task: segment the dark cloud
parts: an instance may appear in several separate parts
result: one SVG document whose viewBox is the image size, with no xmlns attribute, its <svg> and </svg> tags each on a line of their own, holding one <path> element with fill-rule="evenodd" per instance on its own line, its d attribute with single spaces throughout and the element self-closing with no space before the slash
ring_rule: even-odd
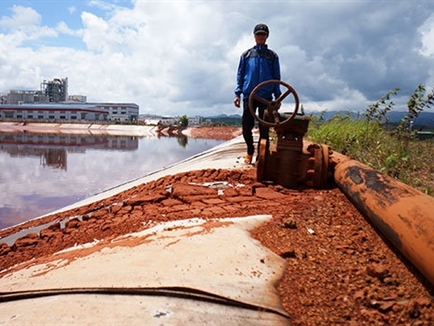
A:
<svg viewBox="0 0 434 326">
<path fill-rule="evenodd" d="M 10 27 L 27 20 L 25 36 L 17 29 L 6 30 L 0 37 L 4 47 L 0 48 L 0 74 L 10 77 L 0 82 L 1 93 L 24 84 L 28 88 L 32 84 L 37 88 L 41 80 L 67 76 L 70 81 L 70 93 L 86 95 L 91 101 L 137 102 L 143 112 L 169 114 L 205 115 L 220 111 L 228 114 L 239 113 L 232 103 L 238 60 L 242 52 L 254 45 L 253 28 L 259 22 L 265 23 L 270 27 L 269 47 L 279 54 L 283 79 L 295 87 L 302 102 L 313 108 L 320 109 L 346 106 L 365 107 L 392 89 L 399 87 L 403 98 L 408 97 L 419 84 L 434 85 L 434 39 L 427 37 L 434 28 L 434 1 L 352 1 L 290 1 L 258 1 L 246 3 L 242 1 L 206 1 L 154 2 L 140 1 L 123 6 L 113 1 L 104 1 L 109 7 L 82 7 L 80 3 L 74 2 L 75 13 L 67 19 L 81 17 L 81 22 L 67 21 L 64 16 L 53 22 L 54 26 L 65 20 L 67 26 L 79 26 L 75 29 L 46 26 L 44 22 L 49 10 L 48 6 L 15 7 L 14 11 L 4 9 L 0 1 L 0 21 Z M 41 20 L 29 20 L 28 17 L 41 17 Z M 32 46 L 22 44 L 32 39 Z"/>
<path fill-rule="evenodd" d="M 322 5 L 315 3 L 309 3 L 298 8 L 297 12 L 292 15 L 292 22 L 287 30 L 292 43 L 296 44 L 306 57 L 306 73 L 300 79 L 305 79 L 307 74 L 316 72 L 309 70 L 318 59 L 323 67 L 323 71 L 328 78 L 328 82 L 319 76 L 317 84 L 315 79 L 309 78 L 310 86 L 306 94 L 313 100 L 321 101 L 332 99 L 340 86 L 360 91 L 368 99 L 377 99 L 393 88 L 400 87 L 404 93 L 410 94 L 419 83 L 425 83 L 431 74 L 429 68 L 433 61 L 420 53 L 422 46 L 419 28 L 430 15 L 432 11 L 426 9 L 434 6 L 429 3 L 417 3 L 405 1 L 353 2 L 349 1 L 336 3 L 332 2 Z"/>
</svg>

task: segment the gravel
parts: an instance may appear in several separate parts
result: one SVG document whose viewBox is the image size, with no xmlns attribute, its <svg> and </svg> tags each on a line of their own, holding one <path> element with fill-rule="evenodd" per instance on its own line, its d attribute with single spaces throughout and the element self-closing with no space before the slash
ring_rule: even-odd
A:
<svg viewBox="0 0 434 326">
<path fill-rule="evenodd" d="M 251 235 L 287 261 L 287 271 L 277 286 L 284 308 L 292 316 L 291 325 L 434 325 L 434 289 L 412 265 L 384 239 L 377 232 L 337 187 L 331 185 L 326 189 L 286 189 L 280 186 L 259 184 L 255 180 L 256 169 L 251 167 L 244 170 L 223 170 L 209 169 L 168 176 L 136 187 L 101 201 L 65 212 L 22 224 L 6 230 L 0 230 L 0 238 L 19 231 L 46 223 L 53 223 L 38 234 L 30 233 L 20 238 L 11 247 L 0 242 L 0 277 L 11 271 L 24 268 L 16 265 L 33 259 L 33 263 L 51 261 L 53 253 L 77 244 L 82 244 L 99 239 L 109 239 L 127 233 L 141 230 L 156 222 L 196 217 L 209 218 L 238 217 L 261 214 L 271 214 L 273 218 L 253 231 Z M 224 188 L 219 190 L 203 186 L 203 182 L 225 181 Z"/>
</svg>

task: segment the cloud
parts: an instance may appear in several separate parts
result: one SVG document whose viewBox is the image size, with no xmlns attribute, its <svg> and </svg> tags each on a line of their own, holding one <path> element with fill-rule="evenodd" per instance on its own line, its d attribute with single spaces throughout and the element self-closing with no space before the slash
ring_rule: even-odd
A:
<svg viewBox="0 0 434 326">
<path fill-rule="evenodd" d="M 398 86 L 404 101 L 420 83 L 433 87 L 434 59 L 434 5 L 430 2 L 386 1 L 260 1 L 247 3 L 240 1 L 90 1 L 88 7 L 74 1 L 74 11 L 68 1 L 65 5 L 73 15 L 59 17 L 53 26 L 41 24 L 47 13 L 41 8 L 14 6 L 0 18 L 0 42 L 7 45 L 8 50 L 0 49 L 0 73 L 8 78 L 0 81 L 0 93 L 15 88 L 38 88 L 41 80 L 69 77 L 69 93 L 85 95 L 91 101 L 136 102 L 142 112 L 169 115 L 201 115 L 242 113 L 232 105 L 238 59 L 242 52 L 253 45 L 252 28 L 258 22 L 267 23 L 270 28 L 269 47 L 279 54 L 283 79 L 295 87 L 306 110 L 363 108 Z"/>
<path fill-rule="evenodd" d="M 1 26 L 10 30 L 21 30 L 32 29 L 36 26 L 39 26 L 41 22 L 41 15 L 32 8 L 19 6 L 14 5 L 11 9 L 13 15 L 9 16 L 3 16 L 0 20 L 0 26 Z"/>
<path fill-rule="evenodd" d="M 74 14 L 76 11 L 77 10 L 75 6 L 71 6 L 67 8 L 67 9 L 70 14 Z"/>
<path fill-rule="evenodd" d="M 422 43 L 421 54 L 422 54 L 428 57 L 433 57 L 434 55 L 434 15 L 431 15 L 421 26 L 418 31 L 421 33 L 422 37 L 421 41 Z"/>
<path fill-rule="evenodd" d="M 3 37 L 1 38 L 5 41 L 4 45 L 12 47 L 5 47 L 4 50 L 14 50 L 15 47 L 22 45 L 25 41 L 37 40 L 44 37 L 56 37 L 57 33 L 52 29 L 47 27 L 41 26 L 41 15 L 31 8 L 19 6 L 14 6 L 11 8 L 12 14 L 11 16 L 4 16 L 0 18 L 0 27 L 11 32 Z"/>
</svg>

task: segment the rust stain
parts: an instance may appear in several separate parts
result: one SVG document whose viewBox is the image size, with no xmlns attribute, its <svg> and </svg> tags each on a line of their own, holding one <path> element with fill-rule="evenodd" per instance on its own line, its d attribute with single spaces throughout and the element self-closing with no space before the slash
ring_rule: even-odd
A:
<svg viewBox="0 0 434 326">
<path fill-rule="evenodd" d="M 344 160 L 340 159 L 340 163 L 336 163 L 334 172 L 335 182 L 341 190 L 353 203 L 392 244 L 406 256 L 434 285 L 434 272 L 431 265 L 434 258 L 434 220 L 432 212 L 434 205 L 434 199 L 398 181 L 354 160 Z"/>
<path fill-rule="evenodd" d="M 340 183 L 338 185 L 344 193 L 352 195 L 349 198 L 354 204 L 364 215 L 370 219 L 372 223 L 376 226 L 378 230 L 384 234 L 393 244 L 399 248 L 402 247 L 402 242 L 400 237 L 398 233 L 373 209 L 372 201 L 368 199 L 364 192 L 353 189 L 350 182 L 346 182 Z"/>
</svg>

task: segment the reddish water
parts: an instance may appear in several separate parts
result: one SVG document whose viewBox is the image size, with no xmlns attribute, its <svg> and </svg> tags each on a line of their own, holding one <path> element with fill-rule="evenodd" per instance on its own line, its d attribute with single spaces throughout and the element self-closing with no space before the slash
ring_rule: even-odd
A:
<svg viewBox="0 0 434 326">
<path fill-rule="evenodd" d="M 0 229 L 8 227 L 68 205 L 92 195 L 147 174 L 211 148 L 223 142 L 219 140 L 163 137 L 159 138 L 143 138 L 127 136 L 47 134 L 25 133 L 10 133 L 0 132 Z"/>
</svg>

